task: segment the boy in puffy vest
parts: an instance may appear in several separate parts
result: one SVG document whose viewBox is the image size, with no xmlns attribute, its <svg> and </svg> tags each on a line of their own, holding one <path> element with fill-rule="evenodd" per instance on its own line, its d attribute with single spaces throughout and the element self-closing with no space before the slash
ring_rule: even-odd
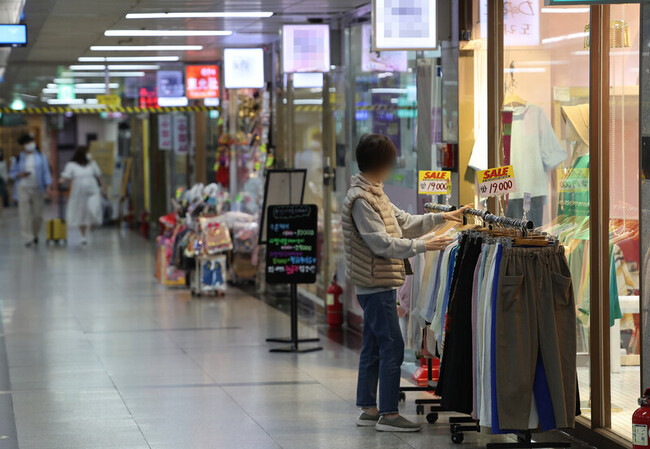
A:
<svg viewBox="0 0 650 449">
<path fill-rule="evenodd" d="M 404 353 L 404 344 L 398 321 L 396 306 L 396 289 L 404 283 L 406 273 L 404 260 L 422 252 L 441 250 L 453 242 L 449 237 L 435 237 L 429 240 L 419 239 L 446 220 L 459 221 L 464 208 L 448 213 L 413 216 L 394 206 L 383 191 L 383 182 L 390 177 L 397 158 L 396 146 L 386 136 L 377 134 L 363 135 L 356 148 L 356 159 L 361 173 L 353 178 L 343 206 L 342 214 L 347 278 L 355 287 L 357 298 L 364 312 L 363 343 L 360 358 L 357 391 L 357 406 L 363 410 L 355 422 L 360 426 L 374 426 L 378 431 L 412 432 L 421 430 L 422 426 L 399 415 L 398 411 L 400 376 Z M 379 385 L 379 409 L 377 405 L 377 391 Z"/>
</svg>

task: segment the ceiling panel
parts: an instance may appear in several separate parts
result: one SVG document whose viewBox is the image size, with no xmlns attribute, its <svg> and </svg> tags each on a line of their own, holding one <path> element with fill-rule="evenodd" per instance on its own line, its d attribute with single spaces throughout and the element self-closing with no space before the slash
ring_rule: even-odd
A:
<svg viewBox="0 0 650 449">
<path fill-rule="evenodd" d="M 326 19 L 367 4 L 370 0 L 30 0 L 25 3 L 24 15 L 29 31 L 30 47 L 13 50 L 7 62 L 6 51 L 0 50 L 0 67 L 6 65 L 5 82 L 0 85 L 0 101 L 10 102 L 15 92 L 37 95 L 44 84 L 56 76 L 58 67 L 76 63 L 79 56 L 126 56 L 155 55 L 157 52 L 90 52 L 90 45 L 202 44 L 205 50 L 199 52 L 162 52 L 158 54 L 176 54 L 186 62 L 215 61 L 220 59 L 224 47 L 260 46 L 277 41 L 282 23 L 304 23 L 310 18 Z M 185 11 L 272 11 L 274 16 L 263 19 L 188 19 L 126 20 L 125 15 L 130 12 L 180 12 Z M 104 37 L 105 29 L 142 29 L 230 30 L 235 34 L 225 37 L 177 37 L 173 38 L 117 37 Z M 19 12 L 25 0 L 0 0 L 0 18 L 14 10 Z"/>
</svg>

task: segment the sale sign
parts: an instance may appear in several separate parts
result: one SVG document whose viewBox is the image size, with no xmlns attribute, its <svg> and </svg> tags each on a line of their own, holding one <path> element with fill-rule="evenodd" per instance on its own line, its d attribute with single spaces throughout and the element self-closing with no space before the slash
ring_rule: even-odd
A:
<svg viewBox="0 0 650 449">
<path fill-rule="evenodd" d="M 482 198 L 510 193 L 517 191 L 513 166 L 509 165 L 480 171 L 477 172 L 478 190 L 479 196 Z"/>
<path fill-rule="evenodd" d="M 217 65 L 210 65 L 208 66 L 186 66 L 186 89 L 187 97 L 193 99 L 216 98 L 219 96 L 219 73 Z"/>
<path fill-rule="evenodd" d="M 557 178 L 558 182 L 558 192 L 561 193 L 589 192 L 589 168 L 576 168 L 567 170 L 559 169 Z"/>
<path fill-rule="evenodd" d="M 418 194 L 451 194 L 451 171 L 432 171 L 420 170 L 419 173 Z"/>
</svg>

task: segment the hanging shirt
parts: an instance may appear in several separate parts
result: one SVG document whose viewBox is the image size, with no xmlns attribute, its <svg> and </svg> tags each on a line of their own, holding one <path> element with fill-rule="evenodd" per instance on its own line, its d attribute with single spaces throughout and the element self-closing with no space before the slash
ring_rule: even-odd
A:
<svg viewBox="0 0 650 449">
<path fill-rule="evenodd" d="M 569 156 L 561 145 L 549 120 L 541 107 L 530 103 L 525 106 L 519 107 L 514 109 L 511 133 L 511 164 L 514 168 L 517 191 L 510 194 L 510 199 L 522 199 L 525 192 L 531 193 L 532 197 L 548 196 L 549 176 L 550 170 L 556 167 Z M 476 170 L 484 170 L 488 168 L 487 148 L 487 133 L 480 133 L 479 137 L 475 143 L 469 165 Z"/>
</svg>

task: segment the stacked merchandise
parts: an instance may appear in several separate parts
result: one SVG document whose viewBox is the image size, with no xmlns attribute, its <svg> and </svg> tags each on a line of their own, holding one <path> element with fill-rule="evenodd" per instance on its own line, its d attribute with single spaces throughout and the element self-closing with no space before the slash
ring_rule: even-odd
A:
<svg viewBox="0 0 650 449">
<path fill-rule="evenodd" d="M 187 191 L 179 190 L 173 202 L 176 210 L 160 219 L 161 234 L 158 238 L 158 251 L 157 276 L 161 283 L 171 285 L 163 279 L 169 279 L 169 272 L 174 274 L 175 285 L 185 285 L 189 283 L 193 293 L 198 294 L 205 292 L 221 292 L 226 288 L 227 274 L 226 253 L 233 248 L 227 224 L 223 223 L 219 216 L 227 197 L 216 184 L 205 186 L 198 184 Z M 167 273 L 166 277 L 158 273 Z"/>
<path fill-rule="evenodd" d="M 468 414 L 495 433 L 536 430 L 546 431 L 554 428 L 573 427 L 578 404 L 576 368 L 576 312 L 572 279 L 564 248 L 554 236 L 530 232 L 531 222 L 494 216 L 488 213 L 469 209 L 468 214 L 481 217 L 482 224 L 466 225 L 456 231 L 458 239 L 443 251 L 419 255 L 414 260 L 413 291 L 418 293 L 410 297 L 408 339 L 412 347 L 421 348 L 439 356 L 441 360 L 439 381 L 436 390 L 444 409 Z"/>
</svg>

